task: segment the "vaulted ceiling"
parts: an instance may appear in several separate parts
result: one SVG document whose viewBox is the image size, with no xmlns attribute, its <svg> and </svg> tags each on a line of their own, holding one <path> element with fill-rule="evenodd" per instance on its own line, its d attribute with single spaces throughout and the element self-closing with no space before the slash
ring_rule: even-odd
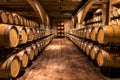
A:
<svg viewBox="0 0 120 80">
<path fill-rule="evenodd" d="M 70 19 L 72 16 L 73 15 L 77 12 L 77 10 L 83 6 L 88 0 L 38 0 L 39 2 L 43 7 L 46 12 L 49 16 L 51 20 L 56 21 L 68 19 Z M 35 20 L 33 21 L 39 22 L 39 20 L 34 10 L 33 9 L 26 0 L 0 0 L 0 10 L 12 11 L 13 12 L 17 13 L 22 16 L 26 17 L 28 19 Z"/>
<path fill-rule="evenodd" d="M 86 0 L 39 0 L 39 2 L 43 7 L 49 16 L 52 21 L 54 22 L 61 21 L 62 19 L 62 21 L 67 19 L 71 19 L 72 15 L 74 15 L 80 7 L 81 7 L 88 1 Z"/>
</svg>

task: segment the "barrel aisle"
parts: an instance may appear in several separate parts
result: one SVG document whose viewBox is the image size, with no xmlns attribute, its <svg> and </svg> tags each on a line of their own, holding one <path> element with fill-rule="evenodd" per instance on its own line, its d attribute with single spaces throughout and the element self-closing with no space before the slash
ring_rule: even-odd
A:
<svg viewBox="0 0 120 80">
<path fill-rule="evenodd" d="M 104 76 L 100 71 L 100 68 L 94 66 L 91 61 L 89 61 L 87 57 L 81 52 L 80 51 L 74 44 L 65 38 L 61 39 L 54 39 L 50 44 L 42 53 L 37 59 L 38 60 L 34 61 L 32 65 L 28 68 L 26 70 L 23 76 L 22 76 L 16 79 L 18 80 L 110 80 L 109 78 Z"/>
</svg>

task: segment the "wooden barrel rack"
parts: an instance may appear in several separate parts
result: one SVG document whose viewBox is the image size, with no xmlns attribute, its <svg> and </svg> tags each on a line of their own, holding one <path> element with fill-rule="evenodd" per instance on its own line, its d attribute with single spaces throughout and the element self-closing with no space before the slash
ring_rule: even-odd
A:
<svg viewBox="0 0 120 80">
<path fill-rule="evenodd" d="M 21 70 L 25 70 L 28 66 L 30 62 L 31 64 L 33 60 L 38 57 L 45 47 L 51 42 L 54 37 L 54 33 L 50 30 L 49 31 L 45 29 L 41 29 L 38 23 L 35 22 L 27 19 L 24 17 L 18 15 L 18 14 L 10 12 L 2 11 L 0 11 L 0 44 L 0 75 L 0 79 L 6 78 L 10 79 L 11 78 L 15 78 L 20 74 Z"/>
</svg>

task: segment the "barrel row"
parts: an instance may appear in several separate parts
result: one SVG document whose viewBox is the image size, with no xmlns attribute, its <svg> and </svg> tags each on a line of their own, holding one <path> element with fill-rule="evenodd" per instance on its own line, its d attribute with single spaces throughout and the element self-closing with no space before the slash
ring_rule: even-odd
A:
<svg viewBox="0 0 120 80">
<path fill-rule="evenodd" d="M 26 47 L 21 49 L 17 50 L 17 52 L 11 53 L 13 52 L 9 53 L 8 54 L 5 58 L 0 61 L 0 78 L 13 78 L 17 77 L 20 73 L 21 69 L 26 68 L 28 64 L 32 62 L 35 58 L 35 57 L 37 58 L 40 53 L 50 42 L 54 37 L 53 35 L 50 36 L 41 41 L 36 41 L 38 42 L 33 43 Z"/>
<path fill-rule="evenodd" d="M 97 41 L 101 44 L 117 43 L 120 43 L 120 26 L 116 25 L 117 26 L 113 25 L 105 25 L 107 26 L 102 26 L 90 27 L 82 28 L 84 29 L 74 30 L 70 33 L 80 37 L 87 39 L 91 39 L 93 41 Z"/>
<path fill-rule="evenodd" d="M 39 27 L 39 24 L 33 21 L 26 19 L 26 18 L 19 15 L 15 13 L 3 11 L 0 11 L 0 23 L 8 24 L 15 25 L 23 26 L 32 27 Z"/>
<path fill-rule="evenodd" d="M 111 19 L 109 24 L 112 25 L 120 25 L 120 17 L 119 19 L 120 15 L 120 8 L 113 8 L 112 12 L 111 13 L 110 19 L 111 17 Z"/>
<path fill-rule="evenodd" d="M 87 23 L 88 24 L 96 22 L 102 21 L 102 15 L 98 15 L 100 16 L 96 16 L 91 19 L 90 19 L 86 21 Z"/>
<path fill-rule="evenodd" d="M 48 32 L 44 31 L 44 34 L 41 33 L 43 33 L 40 29 L 40 28 L 27 27 L 19 26 L 4 24 L 0 24 L 0 46 L 3 47 L 8 48 L 15 47 L 21 44 L 26 44 L 24 43 L 30 42 L 34 40 L 36 40 L 42 37 L 41 36 L 41 35 L 46 36 L 45 34 L 47 33 L 47 35 L 50 34 L 48 35 L 52 34 L 52 33 L 50 30 L 48 34 Z"/>
<path fill-rule="evenodd" d="M 48 30 L 40 29 L 40 36 L 39 34 L 40 38 L 42 38 L 51 34 L 53 34 L 55 33 L 51 30 L 52 31 Z"/>
<path fill-rule="evenodd" d="M 120 16 L 120 8 L 115 8 L 117 9 L 113 9 L 112 12 L 112 18 L 115 17 L 116 17 Z"/>
<path fill-rule="evenodd" d="M 102 22 L 96 22 L 94 23 L 88 24 L 85 26 L 89 27 L 98 26 L 102 26 Z"/>
<path fill-rule="evenodd" d="M 98 66 L 101 67 L 108 67 L 119 68 L 120 66 L 119 61 L 120 63 L 120 58 L 119 53 L 120 51 L 118 51 L 114 52 L 114 53 L 104 49 L 100 47 L 92 42 L 85 41 L 84 39 L 80 39 L 72 35 L 68 34 L 67 33 L 67 37 L 79 47 L 83 52 L 84 53 L 86 53 L 84 54 L 91 58 L 91 60 L 95 61 L 96 63 L 97 61 Z"/>
</svg>

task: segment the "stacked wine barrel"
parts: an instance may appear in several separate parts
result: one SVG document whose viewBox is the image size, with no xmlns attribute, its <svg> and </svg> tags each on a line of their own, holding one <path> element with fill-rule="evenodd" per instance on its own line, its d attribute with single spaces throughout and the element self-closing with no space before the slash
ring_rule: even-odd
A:
<svg viewBox="0 0 120 80">
<path fill-rule="evenodd" d="M 114 6 L 110 17 L 111 18 L 110 23 L 110 25 L 120 25 L 120 8 L 116 8 Z"/>
<path fill-rule="evenodd" d="M 47 46 L 54 37 L 53 33 L 49 29 L 49 31 L 44 30 L 44 31 L 39 28 L 39 24 L 33 21 L 27 19 L 14 13 L 2 11 L 0 11 L 0 20 L 1 24 L 0 25 L 0 50 L 1 54 L 0 59 L 0 78 L 16 78 L 20 73 L 21 69 L 25 69 L 29 63 L 30 63 L 36 58 L 34 57 L 38 58 L 37 57 L 42 50 Z"/>
<path fill-rule="evenodd" d="M 76 30 L 72 30 L 74 31 L 69 33 L 68 32 L 67 37 L 75 43 L 85 54 L 91 58 L 91 60 L 95 61 L 98 65 L 100 67 L 107 67 L 120 68 L 120 63 L 119 65 L 120 58 L 119 54 L 120 52 L 119 47 L 120 49 L 119 43 L 120 45 L 120 26 L 118 25 L 106 25 L 104 26 L 88 27 L 82 29 Z M 111 49 L 112 47 L 112 51 Z"/>
<path fill-rule="evenodd" d="M 102 15 L 101 14 L 99 15 L 95 15 L 92 19 L 88 19 L 86 22 L 86 26 L 101 26 L 102 24 Z"/>
</svg>

